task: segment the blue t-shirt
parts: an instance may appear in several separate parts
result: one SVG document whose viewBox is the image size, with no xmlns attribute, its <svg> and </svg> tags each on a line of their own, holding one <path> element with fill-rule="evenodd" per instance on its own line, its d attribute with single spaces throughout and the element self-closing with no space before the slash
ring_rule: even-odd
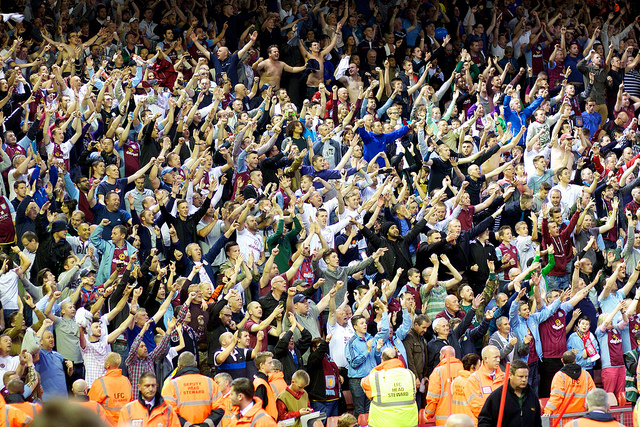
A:
<svg viewBox="0 0 640 427">
<path fill-rule="evenodd" d="M 125 197 L 126 187 L 128 184 L 128 178 L 121 178 L 116 180 L 115 184 L 110 184 L 105 180 L 101 182 L 98 186 L 96 190 L 96 196 L 101 195 L 106 196 L 106 194 L 112 191 L 116 192 L 120 198 L 120 205 L 121 207 L 125 206 Z"/>
<path fill-rule="evenodd" d="M 55 351 L 48 351 L 41 348 L 39 359 L 34 364 L 36 371 L 40 374 L 43 393 L 43 401 L 48 401 L 68 397 L 66 386 L 66 381 L 64 359 L 62 355 Z"/>
<path fill-rule="evenodd" d="M 149 353 L 150 353 L 155 349 L 156 345 L 154 337 L 155 337 L 154 332 L 157 324 L 153 321 L 149 328 L 145 333 L 142 340 L 146 346 Z M 131 349 L 132 344 L 135 339 L 140 332 L 142 328 L 141 328 L 134 324 L 133 329 L 127 329 L 126 332 L 128 348 Z"/>
<path fill-rule="evenodd" d="M 115 212 L 109 212 L 104 204 L 98 203 L 91 209 L 94 214 L 94 223 L 99 224 L 103 218 L 110 219 L 110 224 L 103 228 L 102 239 L 107 240 L 111 240 L 111 233 L 113 228 L 117 225 L 127 225 L 132 216 L 127 211 L 120 209 Z"/>
</svg>

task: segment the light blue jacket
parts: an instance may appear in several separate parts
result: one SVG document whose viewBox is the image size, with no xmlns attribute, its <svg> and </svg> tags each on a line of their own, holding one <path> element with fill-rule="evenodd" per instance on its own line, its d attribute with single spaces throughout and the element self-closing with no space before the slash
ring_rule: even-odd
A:
<svg viewBox="0 0 640 427">
<path fill-rule="evenodd" d="M 367 333 L 363 339 L 356 334 L 347 342 L 345 353 L 348 364 L 348 375 L 350 379 L 358 379 L 366 377 L 370 373 L 372 369 L 378 365 L 377 359 L 380 358 L 381 352 L 376 351 L 377 341 L 380 339 L 384 340 L 388 339 L 389 331 L 389 320 L 388 315 L 385 311 L 382 316 L 381 323 L 381 329 L 374 337 Z M 373 338 L 372 348 L 371 352 L 367 351 L 367 342 Z"/>
<path fill-rule="evenodd" d="M 542 360 L 543 356 L 542 348 L 538 326 L 556 312 L 560 305 L 560 299 L 558 299 L 550 305 L 546 305 L 539 311 L 531 314 L 527 320 L 526 320 L 518 314 L 519 308 L 519 302 L 515 300 L 511 307 L 509 313 L 509 318 L 511 327 L 511 331 L 517 335 L 518 339 L 522 341 L 529 331 L 530 331 L 534 339 L 535 349 L 539 359 Z M 521 359 L 528 363 L 528 355 Z"/>
<path fill-rule="evenodd" d="M 382 348 L 382 351 L 387 348 L 395 347 L 399 353 L 403 356 L 404 360 L 407 361 L 407 357 L 406 350 L 403 344 L 403 341 L 407 335 L 410 329 L 412 324 L 410 315 L 407 309 L 402 309 L 402 323 L 395 332 L 392 337 L 393 341 L 388 339 L 388 334 Z"/>
<path fill-rule="evenodd" d="M 103 227 L 99 224 L 92 233 L 90 237 L 90 241 L 101 255 L 101 261 L 96 277 L 96 285 L 100 285 L 105 283 L 111 274 L 111 267 L 115 248 L 115 244 L 111 241 L 106 241 L 101 238 Z M 128 241 L 124 240 L 129 258 L 133 256 L 137 249 L 131 245 Z"/>
<path fill-rule="evenodd" d="M 586 370 L 590 370 L 594 368 L 595 362 L 593 362 L 588 359 L 584 359 L 582 356 L 585 348 L 583 340 L 578 336 L 577 332 L 573 332 L 569 337 L 567 341 L 567 350 L 576 350 L 576 363 Z M 596 350 L 600 355 L 600 351 L 598 341 L 594 335 L 589 331 L 590 339 Z"/>
</svg>

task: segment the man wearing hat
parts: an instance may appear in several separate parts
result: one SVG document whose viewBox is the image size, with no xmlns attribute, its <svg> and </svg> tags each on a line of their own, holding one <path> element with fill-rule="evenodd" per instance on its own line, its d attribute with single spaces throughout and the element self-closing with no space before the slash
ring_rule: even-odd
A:
<svg viewBox="0 0 640 427">
<path fill-rule="evenodd" d="M 394 272 L 403 267 L 403 274 L 400 279 L 399 283 L 404 283 L 408 280 L 406 275 L 409 268 L 413 266 L 409 250 L 409 246 L 423 229 L 427 221 L 423 219 L 415 224 L 404 236 L 400 236 L 400 231 L 397 225 L 393 222 L 386 222 L 381 226 L 380 235 L 375 234 L 372 230 L 356 222 L 355 224 L 361 231 L 363 235 L 374 248 L 389 248 L 381 257 L 379 261 L 383 266 L 386 272 Z"/>
<path fill-rule="evenodd" d="M 39 244 L 31 271 L 31 282 L 36 283 L 38 272 L 44 268 L 49 268 L 56 277 L 62 272 L 63 261 L 73 252 L 71 246 L 65 239 L 67 232 L 67 223 L 64 221 L 54 221 L 51 225 L 50 231 L 47 231 L 45 223 L 49 202 L 47 202 L 40 211 L 36 219 L 36 229 L 39 241 Z"/>
</svg>

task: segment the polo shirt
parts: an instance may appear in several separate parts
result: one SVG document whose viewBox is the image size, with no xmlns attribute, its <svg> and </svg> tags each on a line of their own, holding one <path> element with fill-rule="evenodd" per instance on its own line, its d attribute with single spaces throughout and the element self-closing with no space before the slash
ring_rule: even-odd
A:
<svg viewBox="0 0 640 427">
<path fill-rule="evenodd" d="M 40 375 L 43 392 L 43 401 L 48 401 L 62 398 L 67 399 L 68 395 L 66 387 L 66 382 L 64 360 L 63 356 L 59 353 L 55 351 L 48 351 L 41 348 L 40 353 L 39 360 L 34 363 L 36 370 Z"/>
</svg>

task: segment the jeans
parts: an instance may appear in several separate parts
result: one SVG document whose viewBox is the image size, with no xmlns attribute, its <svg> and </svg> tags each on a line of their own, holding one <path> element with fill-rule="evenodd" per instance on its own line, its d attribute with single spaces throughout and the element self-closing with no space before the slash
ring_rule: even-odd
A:
<svg viewBox="0 0 640 427">
<path fill-rule="evenodd" d="M 326 402 L 312 400 L 310 403 L 314 411 L 320 412 L 324 412 L 327 417 L 339 416 L 338 407 L 338 400 L 328 401 L 324 401 Z"/>
<path fill-rule="evenodd" d="M 570 284 L 569 275 L 559 276 L 561 277 L 548 275 L 547 274 L 546 279 L 549 290 L 553 289 L 557 289 L 564 290 L 568 288 Z"/>
<path fill-rule="evenodd" d="M 354 416 L 357 418 L 361 414 L 369 412 L 370 401 L 367 397 L 361 385 L 361 378 L 349 378 L 349 385 L 352 395 L 354 406 Z"/>
<path fill-rule="evenodd" d="M 529 376 L 528 381 L 531 388 L 536 395 L 538 394 L 539 378 L 539 361 L 538 361 L 528 364 L 529 370 Z M 504 373 L 507 375 L 509 373 Z"/>
</svg>

